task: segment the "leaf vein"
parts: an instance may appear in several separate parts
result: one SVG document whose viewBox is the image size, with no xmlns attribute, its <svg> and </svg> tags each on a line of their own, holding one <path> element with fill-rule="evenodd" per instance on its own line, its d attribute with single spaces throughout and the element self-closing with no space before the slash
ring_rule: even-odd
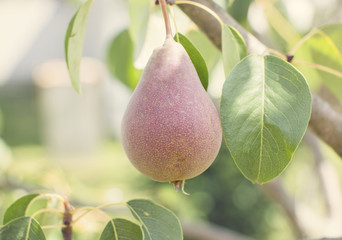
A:
<svg viewBox="0 0 342 240">
<path fill-rule="evenodd" d="M 262 66 L 263 72 L 262 70 L 263 75 L 262 82 L 262 103 L 261 124 L 261 128 L 260 135 L 261 133 L 260 144 L 260 148 L 259 163 L 257 179 L 258 181 L 260 173 L 261 169 L 262 161 L 263 140 L 263 136 L 264 120 L 264 116 L 265 92 L 265 83 L 266 77 L 265 79 L 266 73 L 265 63 L 265 59 L 263 56 L 262 61 Z"/>
</svg>

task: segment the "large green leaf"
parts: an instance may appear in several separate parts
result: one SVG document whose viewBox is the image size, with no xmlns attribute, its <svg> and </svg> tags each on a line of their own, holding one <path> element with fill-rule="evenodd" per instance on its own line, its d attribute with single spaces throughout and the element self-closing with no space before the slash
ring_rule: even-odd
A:
<svg viewBox="0 0 342 240">
<path fill-rule="evenodd" d="M 106 226 L 101 235 L 100 240 L 134 240 L 142 240 L 142 233 L 140 227 L 136 224 L 132 222 L 125 219 L 116 218 L 111 220 L 113 221 L 109 221 Z"/>
<path fill-rule="evenodd" d="M 44 240 L 46 239 L 44 233 L 41 228 L 38 222 L 32 218 L 30 217 L 21 217 L 9 222 L 5 226 L 1 227 L 0 232 L 0 240 Z"/>
<path fill-rule="evenodd" d="M 189 39 L 180 33 L 178 33 L 178 38 L 176 34 L 174 38 L 177 41 L 179 38 L 179 41 L 185 49 L 189 56 L 196 70 L 202 84 L 202 85 L 206 91 L 208 87 L 209 75 L 205 60 L 204 59 L 199 51 L 193 44 Z"/>
<path fill-rule="evenodd" d="M 86 0 L 80 7 L 71 20 L 68 27 L 65 37 L 65 53 L 66 61 L 70 76 L 72 84 L 76 91 L 80 93 L 80 68 L 84 39 L 86 27 L 87 22 L 90 8 L 94 0 Z"/>
<path fill-rule="evenodd" d="M 303 43 L 294 54 L 294 65 L 300 70 L 301 70 L 308 80 L 310 85 L 315 86 L 322 83 L 326 85 L 335 95 L 340 101 L 342 103 L 342 54 L 342 24 L 332 24 L 316 30 L 316 33 Z M 302 61 L 317 64 L 340 73 L 340 76 L 324 71 L 313 68 L 313 66 L 306 66 L 297 61 Z"/>
<path fill-rule="evenodd" d="M 113 75 L 133 91 L 139 81 L 142 71 L 135 68 L 133 64 L 133 43 L 130 36 L 128 29 L 124 30 L 116 36 L 110 45 L 107 56 L 107 64 L 110 71 Z"/>
<path fill-rule="evenodd" d="M 140 53 L 144 43 L 146 35 L 148 23 L 151 9 L 151 3 L 153 3 L 153 1 L 149 0 L 129 0 L 129 5 L 130 21 L 129 32 L 132 38 L 134 46 L 134 59 L 138 57 L 139 53 Z"/>
<path fill-rule="evenodd" d="M 225 74 L 226 78 L 227 77 L 231 71 L 240 61 L 242 59 L 247 55 L 247 48 L 245 43 L 242 37 L 237 30 L 230 26 L 226 25 L 225 24 L 222 28 L 222 56 Z"/>
<path fill-rule="evenodd" d="M 144 240 L 161 240 L 159 239 L 168 240 L 182 240 L 183 238 L 182 229 L 179 221 L 177 217 L 169 210 L 164 207 L 157 204 L 149 200 L 136 199 L 127 202 L 127 205 L 130 210 L 135 218 L 140 222 L 143 233 Z"/>
<path fill-rule="evenodd" d="M 15 201 L 6 211 L 4 215 L 3 222 L 3 224 L 6 224 L 12 220 L 17 218 L 25 216 L 26 211 L 28 206 L 31 202 L 34 199 L 38 196 L 40 195 L 38 194 L 31 194 L 22 197 Z"/>
<path fill-rule="evenodd" d="M 254 182 L 262 184 L 273 179 L 283 171 L 289 163 L 306 130 L 311 112 L 311 95 L 305 79 L 293 66 L 281 59 L 273 56 L 266 56 L 250 55 L 243 60 L 234 68 L 224 84 L 221 101 L 220 111 L 224 137 L 227 145 L 236 164 L 245 177 Z"/>
</svg>

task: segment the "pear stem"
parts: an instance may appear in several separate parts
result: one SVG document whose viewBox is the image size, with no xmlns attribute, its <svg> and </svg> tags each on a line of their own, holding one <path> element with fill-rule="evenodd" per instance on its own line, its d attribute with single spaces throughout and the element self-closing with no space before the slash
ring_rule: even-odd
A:
<svg viewBox="0 0 342 240">
<path fill-rule="evenodd" d="M 176 180 L 174 181 L 170 181 L 170 184 L 173 184 L 174 186 L 175 191 L 178 192 L 180 186 L 181 186 L 182 192 L 182 193 L 186 195 L 191 195 L 189 194 L 186 192 L 185 192 L 184 188 L 185 184 L 185 180 Z"/>
<path fill-rule="evenodd" d="M 172 37 L 172 33 L 170 21 L 168 16 L 167 5 L 166 0 L 159 0 L 164 18 L 166 31 L 166 38 L 171 37 Z"/>
<path fill-rule="evenodd" d="M 169 9 L 172 20 L 174 24 L 174 28 L 176 32 L 176 36 L 177 42 L 180 42 L 179 38 L 179 34 L 176 22 L 175 15 L 173 10 L 173 6 L 171 6 L 173 5 L 169 6 Z"/>
</svg>

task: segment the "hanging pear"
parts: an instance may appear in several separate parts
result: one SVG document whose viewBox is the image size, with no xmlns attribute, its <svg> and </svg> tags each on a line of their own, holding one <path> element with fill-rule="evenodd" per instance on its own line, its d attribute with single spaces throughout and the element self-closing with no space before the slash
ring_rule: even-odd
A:
<svg viewBox="0 0 342 240">
<path fill-rule="evenodd" d="M 185 180 L 195 177 L 205 171 L 215 159 L 221 146 L 222 132 L 219 115 L 213 103 L 203 87 L 196 71 L 186 51 L 182 45 L 174 41 L 170 34 L 168 34 L 162 47 L 155 49 L 146 66 L 139 82 L 130 100 L 122 121 L 122 140 L 125 151 L 129 159 L 138 170 L 155 181 L 173 183 L 177 190 L 180 184 L 184 187 Z"/>
</svg>

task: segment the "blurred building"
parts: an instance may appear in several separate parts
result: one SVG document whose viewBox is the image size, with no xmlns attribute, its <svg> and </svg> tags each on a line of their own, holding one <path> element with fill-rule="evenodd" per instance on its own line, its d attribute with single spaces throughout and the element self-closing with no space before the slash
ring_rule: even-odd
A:
<svg viewBox="0 0 342 240">
<path fill-rule="evenodd" d="M 0 27 L 2 35 L 0 39 L 0 106 L 4 117 L 3 138 L 9 145 L 34 144 L 42 144 L 50 141 L 60 141 L 65 138 L 65 147 L 84 143 L 84 147 L 90 148 L 89 143 L 95 144 L 107 137 L 119 137 L 119 127 L 121 116 L 129 95 L 129 91 L 115 81 L 108 75 L 104 66 L 107 46 L 112 37 L 128 23 L 127 5 L 125 1 L 95 0 L 91 9 L 86 32 L 83 55 L 93 59 L 94 65 L 87 65 L 87 69 L 94 67 L 96 71 L 103 71 L 95 77 L 97 83 L 96 87 L 84 87 L 82 95 L 78 95 L 72 88 L 70 82 L 65 77 L 65 69 L 60 63 L 64 61 L 64 37 L 69 22 L 79 5 L 78 1 L 56 0 L 1 0 L 0 5 Z M 43 75 L 32 74 L 43 66 L 50 62 L 50 74 L 46 68 Z M 51 59 L 58 59 L 55 67 L 51 66 Z M 56 85 L 56 78 L 61 80 Z M 103 67 L 98 68 L 102 63 Z M 90 122 L 89 118 L 93 118 Z"/>
</svg>

